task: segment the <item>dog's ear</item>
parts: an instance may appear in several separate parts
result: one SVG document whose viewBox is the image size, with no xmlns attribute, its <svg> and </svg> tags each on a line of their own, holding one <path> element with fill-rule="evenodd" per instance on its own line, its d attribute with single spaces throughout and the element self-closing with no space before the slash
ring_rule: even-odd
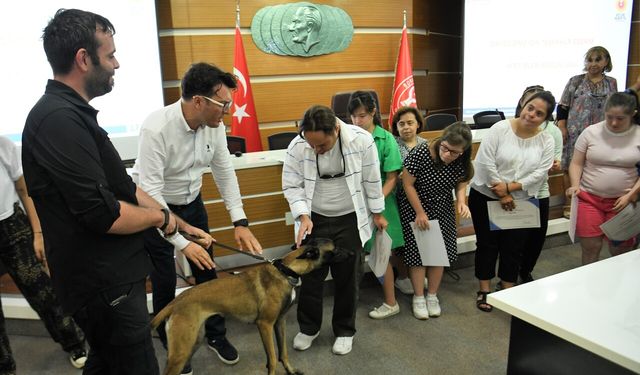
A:
<svg viewBox="0 0 640 375">
<path fill-rule="evenodd" d="M 318 259 L 320 253 L 318 248 L 314 246 L 306 246 L 306 247 L 303 253 L 296 258 L 298 259 Z"/>
</svg>

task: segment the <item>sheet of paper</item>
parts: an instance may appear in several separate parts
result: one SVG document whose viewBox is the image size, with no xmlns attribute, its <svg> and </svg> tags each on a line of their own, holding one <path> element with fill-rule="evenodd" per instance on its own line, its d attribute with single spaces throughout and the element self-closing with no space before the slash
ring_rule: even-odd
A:
<svg viewBox="0 0 640 375">
<path fill-rule="evenodd" d="M 377 231 L 375 237 L 375 241 L 368 259 L 368 265 L 378 279 L 384 276 L 385 271 L 386 271 L 391 253 L 392 240 L 386 231 Z"/>
<path fill-rule="evenodd" d="M 446 267 L 450 266 L 449 260 L 447 255 L 446 248 L 438 220 L 429 220 L 429 230 L 420 230 L 413 221 L 411 225 L 417 244 L 420 254 L 423 266 L 442 266 Z"/>
<path fill-rule="evenodd" d="M 599 226 L 610 240 L 621 241 L 625 241 L 635 236 L 640 233 L 640 204 L 632 205 L 634 204 L 629 204 L 615 216 L 606 222 Z"/>
<path fill-rule="evenodd" d="M 490 223 L 490 230 L 499 230 L 525 228 L 540 228 L 539 200 L 532 198 L 527 200 L 515 200 L 515 208 L 511 211 L 507 211 L 503 209 L 499 201 L 487 201 L 488 216 Z"/>
<path fill-rule="evenodd" d="M 577 221 L 578 211 L 578 198 L 576 194 L 573 194 L 571 200 L 570 218 L 569 229 L 568 233 L 570 238 L 573 243 L 575 243 L 575 234 Z"/>
</svg>

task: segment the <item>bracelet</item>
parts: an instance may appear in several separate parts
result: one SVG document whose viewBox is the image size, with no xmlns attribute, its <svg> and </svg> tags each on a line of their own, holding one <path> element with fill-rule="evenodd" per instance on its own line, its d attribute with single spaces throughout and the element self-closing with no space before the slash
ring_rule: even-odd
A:
<svg viewBox="0 0 640 375">
<path fill-rule="evenodd" d="M 39 234 L 37 233 L 42 234 L 42 231 L 33 231 L 34 234 Z"/>
<path fill-rule="evenodd" d="M 509 184 L 510 183 L 505 183 L 506 185 L 506 189 L 507 195 L 510 195 Z"/>
<path fill-rule="evenodd" d="M 163 232 L 164 232 L 168 225 L 170 221 L 170 211 L 166 208 L 162 208 L 161 211 L 163 212 L 164 216 L 164 221 L 161 227 L 159 227 L 159 230 Z"/>
</svg>

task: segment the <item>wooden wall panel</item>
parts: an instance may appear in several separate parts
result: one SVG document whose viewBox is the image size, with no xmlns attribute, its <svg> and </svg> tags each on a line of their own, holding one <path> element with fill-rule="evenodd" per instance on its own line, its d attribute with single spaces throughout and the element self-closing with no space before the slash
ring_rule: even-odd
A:
<svg viewBox="0 0 640 375">
<path fill-rule="evenodd" d="M 253 225 L 250 225 L 251 231 L 265 249 L 294 243 L 293 225 L 286 225 L 284 221 L 270 223 Z M 231 246 L 236 246 L 233 229 L 228 229 L 226 230 L 211 232 L 212 237 L 223 244 Z M 219 248 L 215 248 L 214 252 L 215 256 L 233 255 L 235 253 L 231 251 Z"/>
<path fill-rule="evenodd" d="M 418 0 L 413 1 L 414 11 L 414 23 L 415 27 L 426 28 L 428 31 L 461 36 L 462 34 L 462 17 L 464 5 L 464 0 L 450 0 L 444 1 L 434 0 L 432 1 Z"/>
<path fill-rule="evenodd" d="M 306 109 L 313 104 L 318 104 L 330 106 L 331 97 L 337 92 L 369 88 L 375 90 L 378 94 L 382 113 L 388 115 L 393 77 L 380 77 L 378 78 L 361 78 L 274 82 L 256 83 L 252 85 L 255 102 L 259 120 L 263 123 L 299 120 Z M 458 91 L 452 88 L 458 87 L 459 75 L 439 75 L 415 76 L 416 94 L 419 107 L 431 110 L 441 108 L 450 108 L 459 106 L 457 101 Z M 165 100 L 166 104 L 172 103 L 179 98 L 179 88 L 166 88 L 165 93 Z M 225 117 L 225 124 L 230 124 L 230 117 Z"/>
<path fill-rule="evenodd" d="M 260 173 L 256 175 L 256 169 L 244 169 L 236 170 L 236 174 L 239 182 L 240 190 L 242 196 L 252 195 L 271 191 L 265 191 L 265 186 L 280 187 L 281 183 L 282 165 L 260 168 Z M 210 173 L 203 174 L 202 199 L 205 201 L 209 200 L 220 199 L 220 195 L 212 177 Z M 281 191 L 279 189 L 273 191 Z"/>
<path fill-rule="evenodd" d="M 632 66 L 628 67 L 627 72 L 627 83 L 625 87 L 628 87 L 634 83 L 640 76 L 640 65 L 636 66 Z M 619 87 L 620 91 L 623 87 Z"/>
<path fill-rule="evenodd" d="M 236 0 L 156 0 L 156 3 L 159 29 L 202 28 L 234 28 L 235 22 Z M 412 21 L 414 16 L 412 12 L 413 5 L 411 0 L 353 0 L 347 1 L 335 0 L 333 1 L 315 1 L 314 3 L 334 6 L 342 9 L 349 14 L 355 27 L 402 27 L 403 9 L 406 9 L 409 27 L 413 25 Z M 299 1 L 293 0 L 274 1 L 264 0 L 241 1 L 241 27 L 250 27 L 252 19 L 256 12 L 263 7 Z"/>
<path fill-rule="evenodd" d="M 439 72 L 462 72 L 461 59 L 461 55 L 462 39 L 458 37 L 453 37 L 434 34 L 431 34 L 425 37 L 414 38 L 413 51 L 413 61 L 417 64 L 424 65 L 430 73 Z"/>
<path fill-rule="evenodd" d="M 629 56 L 628 63 L 631 64 L 640 64 L 640 23 L 636 22 L 637 23 L 632 23 L 631 29 L 630 40 Z M 639 3 L 640 1 L 635 1 Z"/>
<path fill-rule="evenodd" d="M 284 219 L 285 213 L 289 211 L 289 206 L 283 194 L 263 196 L 252 198 L 243 198 L 244 210 L 250 223 L 267 220 L 278 219 Z M 225 207 L 223 202 L 215 202 L 217 203 L 206 204 L 205 207 L 207 211 L 209 219 L 209 227 L 212 228 L 226 227 L 231 225 L 230 217 Z"/>
<path fill-rule="evenodd" d="M 242 35 L 248 67 L 252 78 L 263 76 L 302 74 L 372 72 L 394 71 L 395 67 L 400 38 L 399 34 L 355 34 L 351 45 L 343 52 L 307 58 L 266 54 L 256 47 L 250 35 Z M 234 35 L 206 35 L 202 36 L 170 36 L 160 38 L 163 80 L 179 80 L 193 62 L 204 61 L 216 64 L 221 68 L 228 71 L 232 69 L 234 52 Z M 409 34 L 409 43 L 423 48 L 427 47 L 426 36 Z M 414 57 L 413 70 L 425 70 L 427 59 Z"/>
</svg>

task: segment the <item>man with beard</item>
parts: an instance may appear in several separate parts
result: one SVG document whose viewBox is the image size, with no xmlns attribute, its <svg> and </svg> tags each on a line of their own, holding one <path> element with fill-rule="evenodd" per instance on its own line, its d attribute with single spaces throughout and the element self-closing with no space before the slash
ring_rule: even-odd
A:
<svg viewBox="0 0 640 375">
<path fill-rule="evenodd" d="M 158 374 L 159 370 L 148 326 L 149 317 L 146 302 L 145 280 L 151 263 L 144 248 L 142 231 L 155 226 L 168 235 L 177 232 L 178 227 L 194 233 L 194 229 L 180 221 L 135 185 L 128 175 L 118 154 L 105 132 L 97 123 L 97 111 L 88 103 L 94 98 L 110 92 L 114 83 L 113 76 L 119 64 L 115 56 L 114 28 L 110 21 L 100 15 L 75 9 L 60 9 L 43 31 L 43 46 L 55 77 L 47 83 L 46 92 L 29 113 L 23 133 L 23 167 L 28 189 L 39 215 L 54 289 L 65 311 L 71 314 L 83 330 L 91 347 L 84 374 Z"/>
</svg>

